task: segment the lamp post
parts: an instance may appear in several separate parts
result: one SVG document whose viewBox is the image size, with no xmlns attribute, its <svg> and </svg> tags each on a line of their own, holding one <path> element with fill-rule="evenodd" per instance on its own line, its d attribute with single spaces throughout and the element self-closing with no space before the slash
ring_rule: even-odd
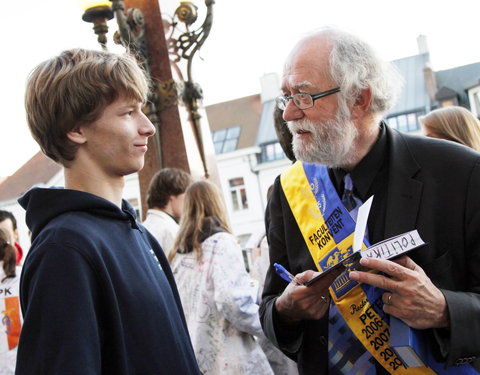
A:
<svg viewBox="0 0 480 375">
<path fill-rule="evenodd" d="M 182 92 L 182 99 L 187 108 L 189 115 L 189 120 L 193 128 L 194 134 L 202 161 L 205 177 L 209 177 L 209 173 L 205 157 L 204 143 L 202 137 L 201 125 L 200 121 L 201 117 L 198 111 L 200 102 L 203 98 L 203 93 L 200 85 L 193 80 L 192 71 L 192 63 L 194 55 L 201 47 L 209 35 L 212 26 L 213 18 L 213 8 L 214 0 L 205 0 L 205 4 L 207 8 L 207 13 L 203 23 L 197 30 L 191 30 L 190 27 L 197 19 L 197 8 L 191 1 L 181 1 L 180 6 L 176 9 L 174 20 L 172 23 L 171 32 L 168 38 L 169 50 L 171 55 L 175 57 L 175 61 L 179 61 L 182 58 L 187 60 L 187 80 L 184 81 Z M 179 31 L 179 25 L 177 20 L 185 24 L 186 31 Z"/>
<path fill-rule="evenodd" d="M 191 75 L 192 57 L 206 39 L 211 28 L 213 0 L 206 0 L 207 16 L 203 25 L 197 31 L 190 31 L 190 26 L 196 21 L 185 12 L 196 7 L 189 1 L 182 1 L 175 14 L 176 19 L 185 23 L 188 30 L 176 38 L 174 34 L 178 31 L 178 23 L 172 23 L 172 32 L 167 45 L 160 8 L 159 0 L 79 0 L 85 11 L 82 19 L 93 24 L 95 33 L 102 48 L 108 48 L 106 35 L 108 31 L 107 20 L 115 18 L 119 28 L 114 37 L 115 42 L 122 44 L 134 52 L 152 82 L 152 87 L 147 106 L 143 109 L 157 129 L 155 140 L 146 155 L 144 168 L 139 172 L 140 191 L 142 202 L 142 213 L 146 212 L 146 194 L 150 180 L 159 169 L 165 167 L 176 167 L 191 172 L 187 152 L 186 142 L 191 150 L 191 145 L 186 138 L 188 134 L 183 130 L 178 106 L 179 102 L 178 92 L 181 92 L 180 98 L 188 111 L 195 142 L 203 167 L 203 175 L 209 176 L 206 162 L 198 111 L 199 101 L 203 98 L 198 85 L 194 84 Z M 177 45 L 176 50 L 183 52 L 178 56 L 187 60 L 187 79 L 177 84 L 172 77 L 170 55 L 172 42 Z"/>
<path fill-rule="evenodd" d="M 102 48 L 102 49 L 106 49 L 107 38 L 106 36 L 108 29 L 107 21 L 113 18 L 113 12 L 110 6 L 111 4 L 109 0 L 78 0 L 80 4 L 85 11 L 84 15 L 81 17 L 84 21 L 93 23 L 94 25 L 93 29 L 96 35 L 98 35 L 98 41 Z"/>
</svg>

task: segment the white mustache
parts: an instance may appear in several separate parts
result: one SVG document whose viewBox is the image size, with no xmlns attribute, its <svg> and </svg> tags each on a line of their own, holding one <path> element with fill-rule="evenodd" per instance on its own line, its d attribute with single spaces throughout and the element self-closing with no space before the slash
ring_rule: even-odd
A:
<svg viewBox="0 0 480 375">
<path fill-rule="evenodd" d="M 287 125 L 291 133 L 294 135 L 299 132 L 314 132 L 316 129 L 315 125 L 309 121 L 305 121 L 303 118 L 302 120 L 298 120 L 292 121 L 287 122 Z"/>
</svg>

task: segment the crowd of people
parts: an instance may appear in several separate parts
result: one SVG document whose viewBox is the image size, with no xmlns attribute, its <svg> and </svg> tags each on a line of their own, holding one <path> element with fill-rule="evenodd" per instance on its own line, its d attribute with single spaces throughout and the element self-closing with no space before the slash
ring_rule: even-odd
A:
<svg viewBox="0 0 480 375">
<path fill-rule="evenodd" d="M 480 374 L 480 279 L 477 270 L 480 260 L 480 121 L 462 107 L 438 108 L 420 118 L 425 137 L 405 134 L 390 128 L 383 119 L 395 102 L 401 81 L 393 66 L 380 59 L 369 45 L 357 37 L 336 28 L 323 28 L 304 37 L 294 46 L 285 63 L 274 121 L 280 144 L 292 163 L 272 184 L 252 271 L 246 271 L 239 242 L 232 231 L 220 188 L 206 179 L 194 180 L 188 172 L 175 168 L 163 168 L 153 177 L 148 190 L 146 219 L 142 224 L 129 203 L 122 199 L 124 177 L 142 169 L 149 139 L 156 129 L 142 111 L 150 87 L 144 72 L 131 55 L 81 49 L 68 50 L 39 64 L 28 77 L 25 102 L 29 129 L 44 153 L 64 167 L 65 188 L 33 188 L 20 198 L 31 234 L 31 246 L 25 260 L 18 239 L 15 217 L 7 211 L 0 211 L 0 260 L 4 335 L 0 341 L 0 374 L 36 375 L 143 374 L 285 374 Z M 331 258 L 340 261 L 352 254 L 358 206 L 374 196 L 363 242 L 364 248 L 396 235 L 416 229 L 426 245 L 394 260 L 363 257 L 359 266 L 351 263 L 319 277 L 331 264 Z M 390 324 L 396 319 L 428 345 L 423 367 L 410 368 L 390 344 Z M 277 274 L 275 262 L 293 274 Z"/>
</svg>

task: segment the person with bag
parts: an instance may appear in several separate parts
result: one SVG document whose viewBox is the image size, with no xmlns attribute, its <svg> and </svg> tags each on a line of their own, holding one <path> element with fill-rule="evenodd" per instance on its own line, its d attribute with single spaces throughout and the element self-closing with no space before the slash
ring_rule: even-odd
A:
<svg viewBox="0 0 480 375">
<path fill-rule="evenodd" d="M 204 374 L 263 375 L 273 374 L 270 365 L 255 336 L 263 336 L 258 313 L 258 283 L 249 276 L 245 268 L 241 249 L 229 226 L 226 210 L 220 191 L 214 184 L 208 181 L 198 181 L 191 184 L 186 190 L 184 202 L 184 210 L 174 246 L 169 258 L 182 302 L 195 353 L 200 369 Z"/>
</svg>

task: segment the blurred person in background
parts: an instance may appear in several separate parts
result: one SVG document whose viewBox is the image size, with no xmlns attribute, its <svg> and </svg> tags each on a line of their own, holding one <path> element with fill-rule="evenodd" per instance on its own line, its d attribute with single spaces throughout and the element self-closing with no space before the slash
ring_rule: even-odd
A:
<svg viewBox="0 0 480 375">
<path fill-rule="evenodd" d="M 263 291 L 266 274 L 270 265 L 269 248 L 265 230 L 265 227 L 263 227 L 262 235 L 256 237 L 252 243 L 253 249 L 253 265 L 250 274 L 259 284 L 259 299 L 260 301 Z M 279 349 L 265 336 L 261 336 L 257 339 L 260 345 L 267 357 L 275 375 L 294 375 L 298 374 L 297 364 L 289 358 Z M 270 196 L 273 186 L 272 184 L 267 191 L 267 202 Z M 285 124 L 286 129 L 288 129 Z"/>
<path fill-rule="evenodd" d="M 147 203 L 148 207 L 147 216 L 143 224 L 152 234 L 158 241 L 166 254 L 168 254 L 172 248 L 178 229 L 178 222 L 181 217 L 183 208 L 184 194 L 186 189 L 192 181 L 190 174 L 178 168 L 164 168 L 155 174 L 150 183 L 147 194 Z"/>
<path fill-rule="evenodd" d="M 0 210 L 0 227 L 5 228 L 10 234 L 13 240 L 13 244 L 16 250 L 16 264 L 19 265 L 23 257 L 23 250 L 19 243 L 18 244 L 19 238 L 16 218 L 11 212 L 4 210 Z"/>
<path fill-rule="evenodd" d="M 16 249 L 13 245 L 13 238 L 6 229 L 0 227 L 0 286 L 1 290 L 0 297 L 1 325 L 2 327 L 0 335 L 0 374 L 5 375 L 14 375 L 15 369 L 18 343 L 22 324 L 22 320 L 19 297 L 19 286 L 21 267 L 16 266 Z"/>
<path fill-rule="evenodd" d="M 423 116 L 418 118 L 422 126 L 423 134 L 428 137 L 443 139 L 453 141 L 464 145 L 480 152 L 480 121 L 468 109 L 458 106 L 451 106 L 436 109 Z"/>
<path fill-rule="evenodd" d="M 259 319 L 257 298 L 258 294 L 258 283 L 249 276 L 245 268 L 240 245 L 230 229 L 225 206 L 220 191 L 214 184 L 207 181 L 196 181 L 188 187 L 185 194 L 184 209 L 174 247 L 169 257 L 174 275 L 179 291 L 195 353 L 200 369 L 205 374 L 256 374 L 261 375 L 272 374 L 272 370 L 264 353 L 253 336 L 263 336 Z"/>
<path fill-rule="evenodd" d="M 293 136 L 288 128 L 287 124 L 283 118 L 283 110 L 282 110 L 276 106 L 274 110 L 273 119 L 274 117 L 274 126 L 277 137 L 282 149 L 289 160 L 295 163 L 296 158 L 292 148 L 292 144 Z"/>
</svg>

